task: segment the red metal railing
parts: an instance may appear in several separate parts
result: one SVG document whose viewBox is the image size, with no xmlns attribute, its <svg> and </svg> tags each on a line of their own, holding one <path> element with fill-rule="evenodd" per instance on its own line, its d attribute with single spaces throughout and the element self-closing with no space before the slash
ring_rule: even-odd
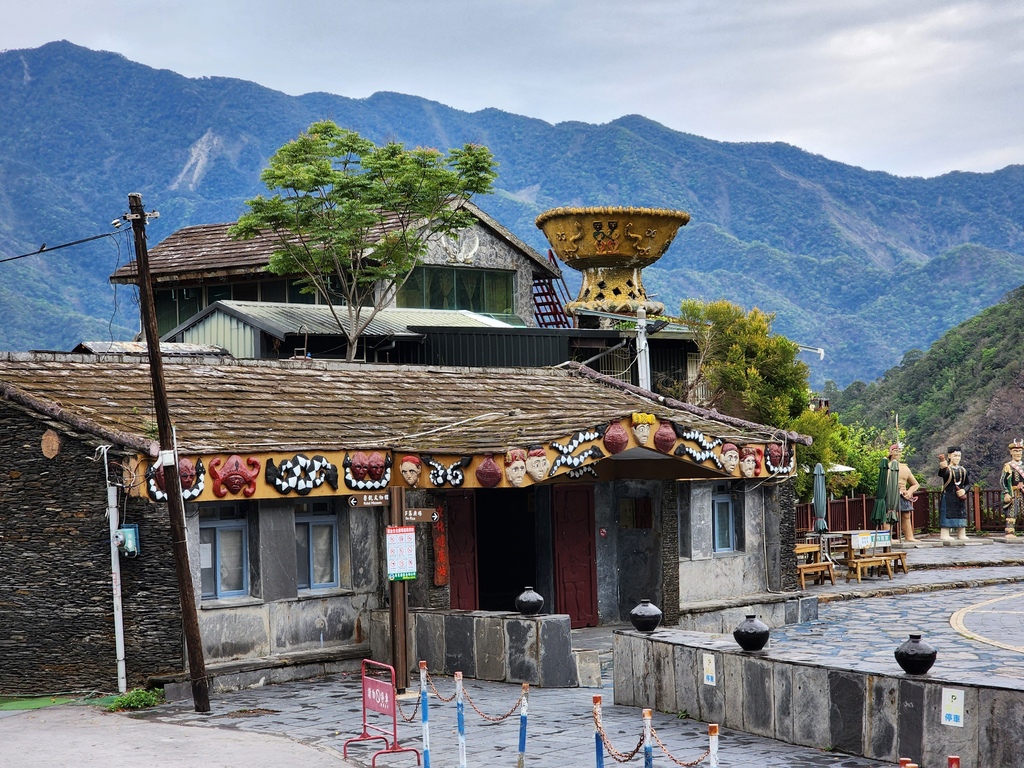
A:
<svg viewBox="0 0 1024 768">
<path fill-rule="evenodd" d="M 826 518 L 830 531 L 872 529 L 871 516 L 876 497 L 861 496 L 836 499 L 829 502 Z M 974 487 L 968 498 L 968 529 L 979 531 L 1004 531 L 1005 521 L 1001 499 L 1001 489 L 983 489 Z M 913 517 L 915 530 L 938 531 L 940 491 L 918 491 L 914 505 Z M 797 531 L 812 531 L 814 518 L 813 504 L 797 504 Z"/>
</svg>

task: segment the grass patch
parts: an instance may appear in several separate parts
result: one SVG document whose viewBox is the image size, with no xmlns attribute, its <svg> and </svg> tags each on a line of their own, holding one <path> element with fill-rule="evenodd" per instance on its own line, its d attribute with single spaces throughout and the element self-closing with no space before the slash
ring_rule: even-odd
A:
<svg viewBox="0 0 1024 768">
<path fill-rule="evenodd" d="M 146 709 L 163 703 L 164 697 L 162 689 L 149 690 L 139 688 L 127 692 L 114 698 L 111 704 L 106 708 L 113 712 L 120 711 Z"/>
<path fill-rule="evenodd" d="M 8 698 L 0 699 L 0 711 L 8 711 L 31 710 L 39 709 L 50 706 L 72 703 L 75 699 L 66 697 L 45 696 L 43 697 L 19 698 L 8 699 Z"/>
</svg>

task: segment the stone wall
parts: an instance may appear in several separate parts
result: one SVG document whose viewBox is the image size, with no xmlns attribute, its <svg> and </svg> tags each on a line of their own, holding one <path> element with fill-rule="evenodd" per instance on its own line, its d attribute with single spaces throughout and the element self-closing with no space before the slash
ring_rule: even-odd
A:
<svg viewBox="0 0 1024 768">
<path fill-rule="evenodd" d="M 579 683 L 576 659 L 573 653 L 569 616 L 562 614 L 527 616 L 512 612 L 435 610 L 415 609 L 408 614 L 408 655 L 411 680 L 418 676 L 418 661 L 425 661 L 428 673 L 450 675 L 458 671 L 468 678 L 514 683 L 526 683 L 543 687 L 576 687 Z M 391 664 L 390 613 L 382 610 L 371 613 L 371 649 L 372 659 Z"/>
<path fill-rule="evenodd" d="M 674 713 L 685 712 L 690 717 L 748 733 L 815 748 L 845 752 L 895 764 L 899 757 L 909 757 L 922 766 L 945 765 L 947 755 L 959 755 L 965 766 L 1019 766 L 1024 742 L 1017 725 L 1024 716 L 1024 691 L 1018 679 L 994 679 L 990 684 L 968 683 L 932 677 L 805 665 L 772 656 L 770 648 L 756 653 L 743 653 L 732 640 L 676 630 L 659 630 L 651 635 L 619 631 L 614 636 L 614 703 Z M 943 689 L 959 690 L 964 708 L 962 728 L 942 722 Z M 714 661 L 715 684 L 704 681 L 706 655 Z"/>
<path fill-rule="evenodd" d="M 42 420 L 10 402 L 0 403 L 0 573 L 0 694 L 37 694 L 78 690 L 117 691 L 117 673 L 104 462 L 94 454 L 100 441 Z M 140 556 L 120 560 L 128 687 L 139 686 L 151 675 L 181 672 L 183 665 L 183 643 L 169 527 L 165 507 L 121 495 L 119 499 L 122 522 L 139 524 Z M 111 478 L 120 481 L 119 455 L 111 453 Z M 50 430 L 46 446 L 58 448 L 52 459 L 43 454 L 43 435 Z"/>
</svg>

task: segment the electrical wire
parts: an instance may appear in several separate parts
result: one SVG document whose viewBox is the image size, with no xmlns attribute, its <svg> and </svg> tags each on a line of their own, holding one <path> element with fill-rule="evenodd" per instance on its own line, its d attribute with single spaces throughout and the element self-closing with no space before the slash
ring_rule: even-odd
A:
<svg viewBox="0 0 1024 768">
<path fill-rule="evenodd" d="M 61 249 L 108 237 L 116 237 L 117 232 L 112 232 L 93 236 L 50 247 L 45 244 L 35 251 L 15 256 L 0 259 L 0 263 L 4 263 Z"/>
</svg>

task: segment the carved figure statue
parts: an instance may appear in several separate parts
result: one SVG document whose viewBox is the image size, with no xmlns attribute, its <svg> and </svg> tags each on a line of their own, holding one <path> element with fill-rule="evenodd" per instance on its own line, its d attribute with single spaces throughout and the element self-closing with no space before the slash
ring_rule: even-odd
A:
<svg viewBox="0 0 1024 768">
<path fill-rule="evenodd" d="M 951 540 L 951 529 L 956 529 L 958 540 L 966 540 L 967 510 L 967 490 L 970 486 L 969 474 L 967 469 L 961 465 L 962 453 L 958 446 L 950 446 L 945 454 L 939 454 L 939 475 L 943 483 L 940 504 L 940 539 L 946 541 Z"/>
<path fill-rule="evenodd" d="M 738 447 L 731 443 L 726 443 L 722 446 L 721 455 L 721 460 L 724 471 L 728 474 L 733 475 L 740 459 Z"/>
<path fill-rule="evenodd" d="M 525 449 L 519 448 L 512 448 L 507 451 L 505 458 L 505 476 L 511 486 L 516 487 L 521 486 L 525 478 L 527 453 Z"/>
<path fill-rule="evenodd" d="M 999 482 L 1003 492 L 1003 504 L 1005 519 L 1005 532 L 1007 537 L 1015 537 L 1015 528 L 1018 517 L 1024 509 L 1024 461 L 1024 441 L 1018 438 L 1009 443 L 1010 461 L 1004 464 Z"/>
<path fill-rule="evenodd" d="M 760 474 L 761 466 L 761 458 L 759 452 L 755 446 L 743 446 L 740 451 L 740 467 L 741 473 L 744 478 L 752 478 Z"/>
<path fill-rule="evenodd" d="M 526 463 L 526 472 L 534 481 L 539 482 L 545 479 L 546 475 L 550 468 L 551 463 L 547 456 L 544 447 L 538 444 L 529 447 Z"/>
<path fill-rule="evenodd" d="M 918 541 L 914 535 L 913 518 L 913 503 L 919 484 L 908 465 L 900 461 L 902 454 L 902 445 L 895 443 L 889 447 L 888 484 L 894 486 L 894 494 L 887 493 L 887 497 L 894 496 L 891 509 L 891 517 L 893 521 L 899 519 L 901 527 L 901 533 L 903 541 L 912 543 Z"/>
<path fill-rule="evenodd" d="M 400 473 L 407 484 L 411 487 L 416 487 L 422 472 L 422 462 L 418 456 L 412 455 L 407 455 L 401 458 L 400 467 Z"/>
<path fill-rule="evenodd" d="M 635 412 L 631 416 L 632 431 L 636 440 L 639 445 L 646 445 L 650 436 L 651 429 L 655 418 L 652 414 Z"/>
</svg>

